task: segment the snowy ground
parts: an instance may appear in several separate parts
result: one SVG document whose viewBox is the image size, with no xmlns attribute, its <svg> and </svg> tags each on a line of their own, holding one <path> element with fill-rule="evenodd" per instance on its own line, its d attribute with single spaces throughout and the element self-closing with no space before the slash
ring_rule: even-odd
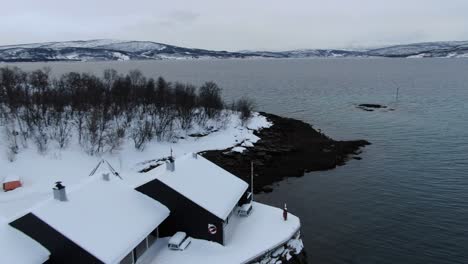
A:
<svg viewBox="0 0 468 264">
<path fill-rule="evenodd" d="M 168 249 L 167 245 L 169 238 L 161 238 L 156 241 L 141 258 L 138 263 L 142 264 L 187 263 L 245 263 L 253 260 L 271 250 L 289 241 L 300 228 L 300 219 L 290 213 L 286 222 L 282 217 L 282 210 L 258 203 L 254 203 L 252 212 L 250 216 L 246 217 L 233 216 L 229 224 L 230 233 L 229 231 L 227 242 L 225 246 L 216 243 L 203 240 L 193 239 L 188 248 L 183 251 L 176 251 Z"/>
<path fill-rule="evenodd" d="M 233 115 L 225 128 L 204 137 L 186 137 L 175 142 L 150 142 L 143 151 L 136 150 L 130 140 L 124 143 L 120 151 L 116 153 L 108 153 L 100 157 L 90 156 L 84 152 L 80 146 L 73 144 L 66 149 L 49 149 L 45 155 L 40 155 L 32 144 L 26 149 L 22 149 L 13 162 L 8 161 L 4 139 L 0 140 L 0 183 L 9 175 L 18 175 L 21 179 L 24 187 L 8 192 L 0 191 L 0 216 L 10 221 L 22 216 L 37 202 L 53 194 L 51 189 L 56 181 L 62 181 L 65 186 L 73 186 L 85 180 L 93 169 L 102 158 L 106 159 L 121 175 L 125 183 L 133 187 L 146 182 L 148 176 L 137 171 L 144 167 L 143 162 L 169 156 L 171 148 L 175 157 L 191 152 L 198 152 L 206 150 L 225 149 L 244 142 L 243 146 L 248 146 L 260 139 L 253 134 L 253 130 L 271 126 L 265 117 L 255 114 L 247 126 L 243 127 L 237 115 Z"/>
</svg>

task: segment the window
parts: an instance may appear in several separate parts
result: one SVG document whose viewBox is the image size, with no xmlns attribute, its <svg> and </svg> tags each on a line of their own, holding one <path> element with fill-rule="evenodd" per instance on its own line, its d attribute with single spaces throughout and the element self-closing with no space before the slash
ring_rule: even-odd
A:
<svg viewBox="0 0 468 264">
<path fill-rule="evenodd" d="M 134 263 L 133 258 L 133 251 L 131 251 L 125 258 L 121 260 L 120 264 L 132 264 Z"/>
<path fill-rule="evenodd" d="M 121 260 L 120 264 L 131 264 L 136 263 L 136 260 L 141 257 L 152 244 L 157 240 L 158 234 L 158 229 L 156 229 L 150 234 L 133 249 L 125 258 Z"/>
<path fill-rule="evenodd" d="M 234 212 L 236 207 L 229 213 L 229 214 L 223 224 L 225 225 L 223 226 L 227 226 L 229 223 L 229 221 L 232 216 Z"/>
<path fill-rule="evenodd" d="M 148 248 L 157 240 L 158 236 L 158 229 L 156 229 L 156 230 L 152 232 L 152 233 L 148 235 L 147 240 Z"/>
<path fill-rule="evenodd" d="M 134 251 L 135 251 L 135 255 L 136 259 L 137 259 L 142 256 L 144 252 L 145 252 L 147 248 L 146 239 L 144 239 L 144 240 L 140 242 L 137 246 Z"/>
</svg>

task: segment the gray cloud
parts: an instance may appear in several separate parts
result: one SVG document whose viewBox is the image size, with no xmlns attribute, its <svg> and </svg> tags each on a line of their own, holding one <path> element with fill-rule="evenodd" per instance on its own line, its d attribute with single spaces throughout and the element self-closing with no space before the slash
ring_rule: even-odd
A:
<svg viewBox="0 0 468 264">
<path fill-rule="evenodd" d="M 245 0 L 231 1 L 209 0 L 186 1 L 178 0 L 169 1 L 151 0 L 83 0 L 79 1 L 51 0 L 38 1 L 34 0 L 17 0 L 2 3 L 2 15 L 0 19 L 0 44 L 9 44 L 48 41 L 103 38 L 147 40 L 191 47 L 232 50 L 249 49 L 270 49 L 277 50 L 303 48 L 331 48 L 358 47 L 424 41 L 468 39 L 468 1 L 464 0 L 327 0 L 296 0 L 290 1 L 268 0 Z"/>
</svg>

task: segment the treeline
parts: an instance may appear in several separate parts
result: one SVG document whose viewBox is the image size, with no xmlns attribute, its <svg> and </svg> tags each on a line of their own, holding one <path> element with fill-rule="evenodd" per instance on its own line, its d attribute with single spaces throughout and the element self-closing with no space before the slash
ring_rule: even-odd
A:
<svg viewBox="0 0 468 264">
<path fill-rule="evenodd" d="M 46 152 L 51 142 L 55 142 L 61 148 L 65 148 L 74 135 L 87 153 L 93 155 L 118 149 L 126 138 L 131 138 L 136 149 L 143 150 L 146 143 L 154 139 L 161 141 L 173 139 L 177 130 L 188 131 L 194 127 L 203 128 L 214 125 L 223 126 L 231 116 L 233 111 L 237 111 L 244 125 L 251 118 L 253 103 L 247 99 L 242 99 L 227 106 L 221 96 L 221 89 L 215 82 L 207 82 L 199 87 L 189 84 L 167 82 L 162 76 L 157 79 L 147 78 L 137 69 L 123 75 L 112 69 L 105 70 L 102 77 L 87 73 L 69 72 L 57 78 L 51 78 L 50 69 L 46 68 L 29 72 L 25 72 L 18 68 L 0 68 L 0 122 L 4 128 L 10 156 L 12 160 L 21 147 L 26 147 L 29 141 L 34 142 L 40 152 Z"/>
</svg>

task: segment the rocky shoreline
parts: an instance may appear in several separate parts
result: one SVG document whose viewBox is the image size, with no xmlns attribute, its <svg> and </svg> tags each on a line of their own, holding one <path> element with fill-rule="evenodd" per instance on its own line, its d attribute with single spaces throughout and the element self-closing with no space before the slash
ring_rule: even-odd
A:
<svg viewBox="0 0 468 264">
<path fill-rule="evenodd" d="M 357 159 L 361 148 L 371 143 L 365 140 L 336 141 L 314 129 L 311 125 L 302 121 L 261 112 L 273 125 L 254 133 L 261 139 L 251 147 L 247 147 L 242 153 L 232 151 L 232 148 L 202 152 L 203 156 L 246 181 L 250 183 L 250 163 L 254 161 L 255 172 L 254 191 L 255 193 L 272 191 L 271 185 L 288 177 L 299 177 L 310 171 L 328 170 L 344 164 L 351 158 Z"/>
<path fill-rule="evenodd" d="M 284 244 L 266 253 L 262 256 L 253 261 L 249 262 L 249 264 L 279 263 L 288 264 L 307 264 L 307 255 L 304 249 L 302 240 L 300 236 L 300 232 L 293 237 Z"/>
<path fill-rule="evenodd" d="M 336 141 L 314 129 L 311 125 L 302 121 L 261 112 L 261 114 L 274 124 L 270 127 L 253 132 L 261 139 L 251 146 L 246 148 L 242 141 L 237 145 L 228 149 L 207 151 L 200 153 L 205 157 L 230 172 L 250 183 L 251 160 L 254 162 L 255 170 L 254 193 L 272 191 L 272 184 L 288 177 L 301 177 L 307 172 L 313 171 L 328 170 L 344 164 L 351 158 L 359 160 L 362 147 L 371 144 L 365 140 Z M 289 264 L 307 264 L 307 252 L 303 249 L 299 252 L 293 252 L 288 259 L 282 255 L 274 256 L 267 254 L 260 259 L 257 263 L 275 263 L 279 262 Z M 241 146 L 245 148 L 242 153 L 232 150 Z"/>
</svg>

